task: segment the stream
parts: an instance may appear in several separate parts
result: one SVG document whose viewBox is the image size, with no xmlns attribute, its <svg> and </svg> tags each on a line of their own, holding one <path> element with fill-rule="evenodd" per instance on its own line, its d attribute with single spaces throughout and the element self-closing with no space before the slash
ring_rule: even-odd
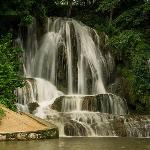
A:
<svg viewBox="0 0 150 150">
<path fill-rule="evenodd" d="M 63 138 L 47 140 L 33 141 L 14 141 L 0 142 L 0 150 L 43 150 L 150 150 L 150 139 L 148 138 L 127 138 L 109 137 L 90 138 L 84 137 L 80 138 L 74 137 L 70 137 L 68 138 Z"/>
</svg>

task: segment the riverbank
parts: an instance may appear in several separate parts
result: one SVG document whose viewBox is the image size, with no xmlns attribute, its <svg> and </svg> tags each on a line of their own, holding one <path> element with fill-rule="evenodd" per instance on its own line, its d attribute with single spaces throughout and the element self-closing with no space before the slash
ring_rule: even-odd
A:
<svg viewBox="0 0 150 150">
<path fill-rule="evenodd" d="M 4 111 L 5 112 L 5 116 L 1 119 L 0 124 L 0 141 L 9 140 L 29 140 L 46 139 L 57 138 L 59 137 L 58 128 L 54 125 L 41 119 L 30 114 L 24 113 L 20 113 L 14 112 L 2 106 L 0 106 Z"/>
</svg>

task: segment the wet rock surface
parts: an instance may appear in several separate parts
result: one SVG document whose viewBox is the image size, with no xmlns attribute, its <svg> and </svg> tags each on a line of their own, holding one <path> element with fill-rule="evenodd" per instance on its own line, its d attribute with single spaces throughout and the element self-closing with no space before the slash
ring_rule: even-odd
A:
<svg viewBox="0 0 150 150">
<path fill-rule="evenodd" d="M 64 121 L 64 131 L 67 136 L 94 136 L 95 134 L 99 136 L 110 136 L 129 137 L 150 137 L 150 116 L 133 116 L 129 115 L 123 116 L 115 115 L 103 114 L 98 113 L 97 116 L 91 114 L 91 115 L 92 116 L 88 115 L 88 119 L 83 118 L 76 115 L 74 118 L 76 117 L 76 120 L 71 120 L 71 114 L 67 114 L 64 114 L 65 118 L 63 121 Z M 90 132 L 89 128 L 91 128 L 91 129 L 93 133 Z M 97 118 L 97 120 L 94 119 Z M 87 124 L 87 126 L 84 125 Z"/>
<path fill-rule="evenodd" d="M 36 108 L 40 106 L 39 105 L 37 102 L 31 102 L 33 103 L 29 103 L 28 106 L 29 112 L 32 114 L 35 109 L 36 111 Z"/>
</svg>

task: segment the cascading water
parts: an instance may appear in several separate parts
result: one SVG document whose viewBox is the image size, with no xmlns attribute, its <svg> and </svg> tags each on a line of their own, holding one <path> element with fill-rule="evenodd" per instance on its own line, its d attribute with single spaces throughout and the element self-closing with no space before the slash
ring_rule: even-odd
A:
<svg viewBox="0 0 150 150">
<path fill-rule="evenodd" d="M 113 115 L 110 119 L 109 116 L 104 113 L 118 115 L 122 114 L 123 115 L 127 113 L 126 106 L 125 102 L 121 99 L 118 97 L 111 94 L 101 94 L 99 95 L 69 95 L 63 96 L 56 98 L 55 102 L 52 104 L 51 108 L 60 112 L 60 116 L 58 117 L 60 121 L 55 121 L 54 119 L 54 123 L 56 124 L 62 129 L 60 133 L 61 136 L 67 135 L 72 136 L 116 136 L 111 120 L 113 120 Z M 48 119 L 52 118 L 51 117 L 51 113 L 47 114 Z"/>
<path fill-rule="evenodd" d="M 24 53 L 24 69 L 25 77 L 27 78 L 25 87 L 16 90 L 16 94 L 18 95 L 18 108 L 22 111 L 28 111 L 30 104 L 37 102 L 39 106 L 37 109 L 31 112 L 40 117 L 51 121 L 59 127 L 60 136 L 114 136 L 118 135 L 115 131 L 115 127 L 113 123 L 114 116 L 119 115 L 124 115 L 128 112 L 125 101 L 114 95 L 107 93 L 104 86 L 103 77 L 105 72 L 105 78 L 110 78 L 110 73 L 113 69 L 114 62 L 109 52 L 102 53 L 101 48 L 101 43 L 100 38 L 96 31 L 72 19 L 58 18 L 49 18 L 43 35 L 38 37 L 37 36 L 36 22 L 29 26 L 27 30 L 27 39 L 22 38 L 25 36 L 21 35 L 18 38 L 25 50 Z M 98 95 L 90 95 L 88 94 L 100 94 Z M 64 93 L 68 95 L 63 97 Z"/>
<path fill-rule="evenodd" d="M 56 98 L 64 94 L 60 91 L 58 91 L 56 87 L 48 81 L 41 78 L 27 78 L 26 81 L 26 86 L 22 87 L 24 88 L 19 88 L 16 90 L 16 94 L 18 97 L 18 103 L 17 105 L 19 110 L 22 111 L 24 110 L 29 111 L 27 106 L 28 104 L 37 102 L 40 106 L 47 106 L 51 104 L 55 99 Z"/>
</svg>

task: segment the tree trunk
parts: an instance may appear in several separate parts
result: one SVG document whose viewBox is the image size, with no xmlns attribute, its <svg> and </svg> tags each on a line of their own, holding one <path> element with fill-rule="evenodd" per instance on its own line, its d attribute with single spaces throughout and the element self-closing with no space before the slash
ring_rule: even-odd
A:
<svg viewBox="0 0 150 150">
<path fill-rule="evenodd" d="M 68 8 L 67 17 L 70 17 L 71 15 L 72 8 L 73 2 L 73 0 L 68 0 Z"/>
<path fill-rule="evenodd" d="M 114 9 L 112 8 L 110 11 L 109 23 L 109 27 L 112 23 L 112 21 Z"/>
</svg>

